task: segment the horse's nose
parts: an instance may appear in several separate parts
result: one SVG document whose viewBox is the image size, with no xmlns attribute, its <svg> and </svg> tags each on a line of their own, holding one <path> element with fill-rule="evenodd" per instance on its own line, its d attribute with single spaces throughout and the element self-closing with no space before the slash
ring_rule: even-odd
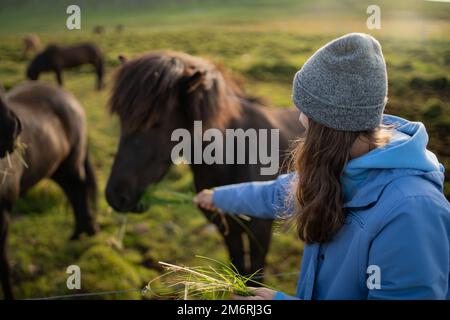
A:
<svg viewBox="0 0 450 320">
<path fill-rule="evenodd" d="M 123 195 L 119 195 L 118 200 L 119 209 L 120 208 L 126 208 L 129 203 L 130 203 L 129 201 L 129 197 L 126 197 L 128 196 L 121 194 Z"/>
<path fill-rule="evenodd" d="M 126 194 L 122 188 L 115 188 L 108 185 L 105 193 L 106 199 L 110 206 L 117 211 L 122 212 L 129 210 L 130 202 L 130 197 Z"/>
</svg>

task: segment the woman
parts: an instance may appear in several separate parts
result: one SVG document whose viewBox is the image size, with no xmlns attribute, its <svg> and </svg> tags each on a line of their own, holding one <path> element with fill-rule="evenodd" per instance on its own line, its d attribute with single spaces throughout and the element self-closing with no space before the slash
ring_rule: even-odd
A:
<svg viewBox="0 0 450 320">
<path fill-rule="evenodd" d="M 301 112 L 299 121 L 307 128 L 306 137 L 299 142 L 294 154 L 295 173 L 280 176 L 275 181 L 244 183 L 201 191 L 194 200 L 199 206 L 209 209 L 219 209 L 230 214 L 243 214 L 268 219 L 289 216 L 295 221 L 299 237 L 305 244 L 296 297 L 264 288 L 255 289 L 254 297 L 234 297 L 240 299 L 449 299 L 450 247 L 450 206 L 443 194 L 444 169 L 434 154 L 426 149 L 428 137 L 423 124 L 383 114 L 387 95 L 387 80 L 386 67 L 380 44 L 370 35 L 353 33 L 334 40 L 317 51 L 295 76 L 293 86 L 293 102 Z"/>
</svg>

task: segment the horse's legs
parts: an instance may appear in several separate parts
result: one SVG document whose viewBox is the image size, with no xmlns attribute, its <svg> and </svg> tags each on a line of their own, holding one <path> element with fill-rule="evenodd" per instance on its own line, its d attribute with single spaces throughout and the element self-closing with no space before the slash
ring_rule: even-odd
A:
<svg viewBox="0 0 450 320">
<path fill-rule="evenodd" d="M 59 85 L 59 86 L 63 86 L 63 84 L 62 71 L 59 69 L 55 69 L 56 78 Z"/>
<path fill-rule="evenodd" d="M 5 299 L 13 299 L 12 287 L 11 280 L 11 272 L 9 263 L 7 257 L 7 247 L 6 249 L 7 242 L 7 238 L 9 219 L 9 215 L 6 209 L 0 207 L 0 278 L 2 285 Z"/>
<path fill-rule="evenodd" d="M 229 255 L 231 262 L 236 268 L 240 274 L 245 275 L 250 273 L 250 267 L 247 262 L 248 262 L 246 255 L 249 252 L 245 252 L 244 247 L 243 239 L 242 235 L 243 231 L 237 222 L 233 220 L 226 216 L 226 221 L 227 225 L 223 227 L 226 229 L 222 231 L 222 234 L 229 253 Z"/>
<path fill-rule="evenodd" d="M 102 89 L 104 85 L 103 82 L 104 68 L 103 61 L 101 60 L 97 62 L 94 65 L 96 71 L 97 81 L 97 90 L 98 90 Z"/>
<path fill-rule="evenodd" d="M 231 261 L 241 275 L 250 275 L 259 270 L 263 270 L 266 256 L 268 251 L 271 238 L 271 231 L 272 221 L 253 218 L 249 223 L 242 220 L 237 221 L 238 217 L 232 217 L 224 214 L 223 219 L 217 214 L 211 214 L 207 214 L 212 222 L 216 224 L 223 237 L 228 250 Z M 261 282 L 261 277 L 257 280 Z"/>
<path fill-rule="evenodd" d="M 68 198 L 73 208 L 75 217 L 75 229 L 71 239 L 76 239 L 83 233 L 90 235 L 94 235 L 98 229 L 94 218 L 91 214 L 88 203 L 88 198 L 89 186 L 87 180 L 82 178 L 74 169 L 62 164 L 52 177 L 52 179 L 60 185 Z"/>
<path fill-rule="evenodd" d="M 261 274 L 259 278 L 254 280 L 259 282 L 263 282 L 262 272 L 265 265 L 265 259 L 269 249 L 271 239 L 272 231 L 272 220 L 268 220 L 262 219 L 252 218 L 248 225 L 248 234 L 250 246 L 251 265 L 251 269 L 250 274 L 251 274 L 260 270 Z"/>
</svg>

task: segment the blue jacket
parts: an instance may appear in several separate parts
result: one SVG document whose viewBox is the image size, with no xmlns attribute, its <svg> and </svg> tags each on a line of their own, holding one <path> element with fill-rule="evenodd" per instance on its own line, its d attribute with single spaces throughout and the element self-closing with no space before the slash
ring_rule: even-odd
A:
<svg viewBox="0 0 450 320">
<path fill-rule="evenodd" d="M 349 162 L 341 179 L 344 190 L 344 206 L 348 212 L 346 222 L 333 240 L 327 243 L 305 245 L 296 295 L 292 297 L 280 292 L 276 292 L 275 299 L 449 299 L 450 247 L 450 205 L 443 193 L 444 169 L 434 154 L 427 150 L 428 137 L 424 125 L 419 122 L 410 122 L 397 117 L 385 115 L 382 122 L 394 125 L 395 133 L 389 143 Z M 215 206 L 231 214 L 245 214 L 256 217 L 271 219 L 279 217 L 283 212 L 289 212 L 285 199 L 290 190 L 290 182 L 294 174 L 286 174 L 273 181 L 244 183 L 216 188 L 213 197 Z"/>
</svg>

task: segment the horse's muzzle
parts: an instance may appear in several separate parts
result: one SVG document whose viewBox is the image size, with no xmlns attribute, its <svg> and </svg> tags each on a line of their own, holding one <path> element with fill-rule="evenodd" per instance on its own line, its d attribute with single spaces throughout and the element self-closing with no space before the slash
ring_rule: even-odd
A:
<svg viewBox="0 0 450 320">
<path fill-rule="evenodd" d="M 117 191 L 119 192 L 113 191 L 110 185 L 108 185 L 105 192 L 106 199 L 109 205 L 116 211 L 120 213 L 125 213 L 129 212 L 136 213 L 141 213 L 146 211 L 149 206 L 145 204 L 141 201 L 139 201 L 140 197 L 137 197 L 137 200 L 132 199 L 123 192 Z"/>
</svg>

